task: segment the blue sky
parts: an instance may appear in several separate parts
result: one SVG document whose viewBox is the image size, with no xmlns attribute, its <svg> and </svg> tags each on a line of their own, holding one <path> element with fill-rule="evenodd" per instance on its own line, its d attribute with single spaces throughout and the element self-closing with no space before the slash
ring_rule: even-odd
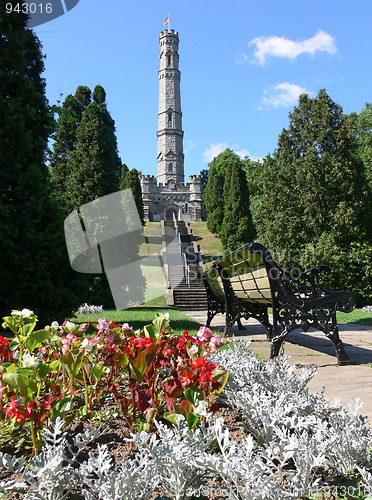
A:
<svg viewBox="0 0 372 500">
<path fill-rule="evenodd" d="M 47 82 L 47 96 L 51 104 L 75 91 L 78 85 L 88 85 L 92 90 L 97 83 L 106 89 L 108 108 L 115 122 L 120 158 L 131 168 L 137 168 L 145 174 L 156 174 L 159 48 L 158 40 L 163 21 L 169 13 L 171 27 L 179 32 L 180 42 L 181 98 L 182 103 L 186 181 L 189 175 L 199 173 L 219 152 L 228 147 L 253 159 L 265 156 L 275 150 L 279 133 L 289 125 L 288 114 L 296 104 L 300 93 L 305 92 L 315 96 L 321 88 L 325 88 L 333 100 L 339 103 L 346 113 L 361 111 L 366 103 L 372 101 L 371 74 L 372 20 L 372 2 L 368 0 L 233 0 L 143 0 L 139 2 L 120 0 L 80 0 L 77 6 L 60 18 L 34 28 L 42 44 L 46 56 L 44 76 Z"/>
</svg>

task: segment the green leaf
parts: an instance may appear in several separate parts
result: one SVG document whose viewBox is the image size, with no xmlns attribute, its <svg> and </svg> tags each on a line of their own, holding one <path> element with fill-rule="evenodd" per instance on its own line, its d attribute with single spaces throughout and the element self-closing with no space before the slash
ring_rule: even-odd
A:
<svg viewBox="0 0 372 500">
<path fill-rule="evenodd" d="M 63 418 L 67 416 L 72 410 L 72 397 L 65 397 L 57 402 L 51 409 L 50 412 L 50 417 L 53 423 L 56 419 L 58 417 Z"/>
<path fill-rule="evenodd" d="M 12 316 L 8 316 L 3 318 L 4 319 L 4 323 L 2 323 L 2 326 L 5 330 L 5 328 L 9 327 L 14 334 L 16 334 L 18 330 L 19 322 L 19 320 Z"/>
<path fill-rule="evenodd" d="M 156 332 L 154 326 L 155 325 L 150 324 L 145 326 L 144 327 L 144 332 L 146 337 L 150 337 L 153 339 L 157 338 L 156 337 Z"/>
<path fill-rule="evenodd" d="M 214 370 L 212 373 L 215 380 L 217 380 L 221 385 L 212 393 L 217 395 L 221 394 L 221 393 L 225 386 L 227 382 L 229 375 L 229 371 L 225 372 L 224 370 Z"/>
<path fill-rule="evenodd" d="M 37 393 L 37 385 L 35 381 L 29 377 L 16 372 L 12 372 L 10 373 L 6 373 L 2 375 L 2 380 L 6 383 L 12 388 L 16 389 L 18 388 L 22 396 L 27 399 L 31 399 L 33 395 Z"/>
<path fill-rule="evenodd" d="M 80 348 L 76 348 L 68 352 L 61 357 L 60 360 L 64 367 L 65 367 L 71 381 L 76 377 L 81 368 L 85 353 L 84 351 L 80 350 Z"/>
<path fill-rule="evenodd" d="M 142 351 L 129 365 L 132 374 L 137 381 L 141 381 L 145 372 L 150 366 L 160 347 L 158 344 L 152 344 Z"/>
<path fill-rule="evenodd" d="M 191 412 L 187 414 L 186 419 L 188 426 L 190 430 L 194 427 L 196 426 L 199 421 L 200 420 L 198 416 Z"/>
<path fill-rule="evenodd" d="M 153 323 L 154 326 L 157 332 L 160 333 L 163 328 L 165 329 L 167 324 L 168 324 L 168 320 L 161 314 L 160 313 L 156 313 L 156 316 L 152 323 Z"/>
<path fill-rule="evenodd" d="M 49 363 L 40 363 L 38 366 L 38 374 L 40 378 L 40 379 L 44 379 L 48 374 L 53 372 L 55 373 L 60 364 L 59 360 L 55 360 Z"/>
<path fill-rule="evenodd" d="M 151 424 L 150 423 L 152 422 L 156 415 L 158 410 L 155 408 L 148 408 L 148 410 L 146 412 L 145 416 L 147 423 Z"/>
<path fill-rule="evenodd" d="M 185 396 L 188 401 L 190 401 L 193 406 L 196 407 L 198 406 L 199 402 L 203 400 L 203 394 L 202 390 L 195 388 L 187 388 L 185 391 Z"/>
<path fill-rule="evenodd" d="M 50 332 L 46 330 L 39 330 L 33 332 L 27 337 L 26 342 L 26 346 L 30 353 L 34 351 L 34 349 L 42 346 L 42 342 L 48 338 L 50 336 Z"/>
<path fill-rule="evenodd" d="M 178 427 L 185 419 L 185 418 L 183 415 L 179 414 L 172 414 L 168 412 L 167 411 L 164 415 L 165 418 L 173 424 Z"/>
<path fill-rule="evenodd" d="M 0 373 L 1 375 L 4 373 L 9 372 L 7 373 L 13 372 L 17 368 L 15 364 L 13 363 L 8 362 L 0 364 Z"/>
<path fill-rule="evenodd" d="M 106 367 L 102 364 L 99 364 L 99 363 L 95 365 L 90 369 L 90 374 L 95 381 L 97 382 L 100 378 L 105 368 Z"/>
</svg>

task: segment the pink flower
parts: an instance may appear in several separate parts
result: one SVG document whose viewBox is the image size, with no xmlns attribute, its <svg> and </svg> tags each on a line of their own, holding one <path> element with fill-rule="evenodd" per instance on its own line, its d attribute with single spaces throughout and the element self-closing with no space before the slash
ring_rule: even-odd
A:
<svg viewBox="0 0 372 500">
<path fill-rule="evenodd" d="M 114 338 L 113 334 L 108 334 L 110 335 L 107 335 L 105 339 L 107 343 L 113 344 L 112 343 L 114 342 Z"/>
<path fill-rule="evenodd" d="M 4 397 L 4 393 L 8 388 L 8 386 L 0 386 L 0 401 L 2 401 Z"/>
<path fill-rule="evenodd" d="M 210 340 L 210 344 L 212 344 L 216 347 L 218 347 L 222 345 L 224 343 L 222 338 L 217 334 L 214 334 Z"/>
<path fill-rule="evenodd" d="M 97 336 L 93 338 L 88 337 L 89 342 L 92 343 L 96 343 L 100 342 L 100 338 L 101 337 Z"/>
<path fill-rule="evenodd" d="M 106 319 L 102 317 L 98 319 L 99 329 L 101 330 L 108 331 L 109 329 L 109 325 L 106 320 Z"/>
<path fill-rule="evenodd" d="M 191 346 L 188 351 L 191 356 L 194 356 L 198 354 L 198 349 L 199 351 L 197 344 L 196 346 L 195 344 Z"/>
<path fill-rule="evenodd" d="M 133 328 L 127 323 L 123 323 L 121 328 L 122 328 L 123 333 L 124 332 L 133 332 Z"/>
<path fill-rule="evenodd" d="M 208 328 L 204 326 L 202 326 L 199 329 L 198 333 L 197 331 L 197 338 L 202 341 L 208 341 L 211 339 L 212 335 L 212 331 Z"/>
<path fill-rule="evenodd" d="M 77 343 L 79 342 L 78 338 L 71 333 L 70 333 L 64 338 L 68 339 L 69 342 L 73 343 Z"/>
</svg>

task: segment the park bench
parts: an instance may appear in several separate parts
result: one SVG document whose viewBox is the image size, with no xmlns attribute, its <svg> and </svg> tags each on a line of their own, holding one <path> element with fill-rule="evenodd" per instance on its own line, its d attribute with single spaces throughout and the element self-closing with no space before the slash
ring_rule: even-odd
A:
<svg viewBox="0 0 372 500">
<path fill-rule="evenodd" d="M 356 307 L 353 295 L 347 291 L 329 291 L 323 288 L 320 282 L 320 275 L 330 275 L 330 268 L 325 265 L 320 265 L 305 272 L 288 273 L 277 265 L 269 252 L 262 244 L 256 242 L 247 244 L 226 256 L 214 262 L 210 269 L 202 273 L 208 296 L 208 321 L 218 312 L 225 312 L 226 318 L 225 336 L 229 334 L 233 324 L 242 318 L 255 318 L 265 327 L 267 337 L 271 344 L 270 358 L 276 357 L 288 334 L 295 329 L 300 328 L 305 332 L 314 327 L 324 332 L 334 345 L 339 365 L 353 363 L 346 354 L 338 332 L 336 311 L 350 312 Z M 268 307 L 272 307 L 272 321 L 269 320 Z M 224 307 L 222 295 L 221 291 L 224 295 Z"/>
<path fill-rule="evenodd" d="M 207 296 L 208 310 L 206 326 L 209 327 L 215 315 L 219 313 L 225 314 L 225 296 L 222 284 L 222 280 L 220 277 L 218 271 L 217 273 L 215 269 L 204 272 L 202 277 L 206 290 Z M 242 325 L 240 315 L 237 320 L 238 329 L 241 330 L 247 329 Z"/>
</svg>

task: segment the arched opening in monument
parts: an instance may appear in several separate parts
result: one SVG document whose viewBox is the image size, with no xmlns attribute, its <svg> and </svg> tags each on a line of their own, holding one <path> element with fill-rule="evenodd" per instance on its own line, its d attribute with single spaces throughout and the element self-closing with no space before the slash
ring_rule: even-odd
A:
<svg viewBox="0 0 372 500">
<path fill-rule="evenodd" d="M 164 214 L 166 215 L 165 219 L 168 220 L 173 220 L 173 213 L 177 220 L 178 218 L 178 211 L 177 209 L 172 207 L 173 208 L 170 208 L 166 209 L 166 213 Z"/>
</svg>

